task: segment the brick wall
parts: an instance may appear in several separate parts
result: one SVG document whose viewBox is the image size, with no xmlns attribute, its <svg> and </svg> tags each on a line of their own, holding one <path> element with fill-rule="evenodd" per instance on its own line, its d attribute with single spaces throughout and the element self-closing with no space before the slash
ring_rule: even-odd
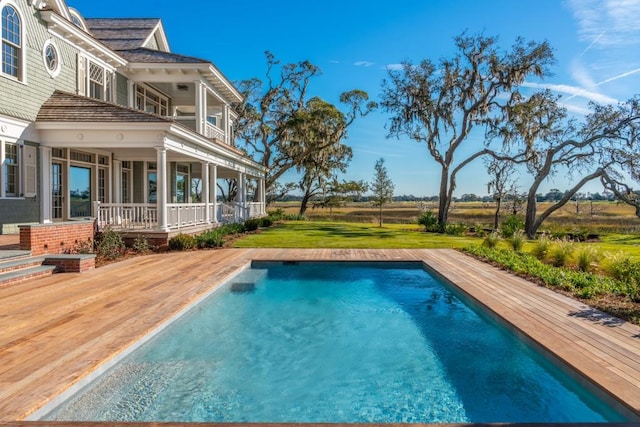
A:
<svg viewBox="0 0 640 427">
<path fill-rule="evenodd" d="M 25 225 L 19 226 L 20 230 L 20 250 L 31 250 L 32 255 L 53 254 L 61 254 L 72 250 L 80 245 L 93 242 L 94 236 L 94 225 L 93 221 L 75 221 L 71 222 L 43 224 Z"/>
</svg>

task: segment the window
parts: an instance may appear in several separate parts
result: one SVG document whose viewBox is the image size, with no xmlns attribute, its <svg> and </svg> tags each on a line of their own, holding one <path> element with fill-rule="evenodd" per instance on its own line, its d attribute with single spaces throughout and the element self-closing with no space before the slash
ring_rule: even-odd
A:
<svg viewBox="0 0 640 427">
<path fill-rule="evenodd" d="M 55 77 L 59 74 L 60 70 L 60 59 L 57 47 L 50 41 L 52 40 L 47 40 L 44 45 L 43 50 L 43 60 L 47 71 L 51 77 Z"/>
<path fill-rule="evenodd" d="M 103 101 L 112 102 L 113 98 L 114 82 L 115 74 L 99 64 L 89 60 L 85 57 L 78 55 L 78 77 L 77 84 L 78 94 L 86 96 Z"/>
<path fill-rule="evenodd" d="M 37 189 L 37 148 L 32 146 L 25 145 L 23 146 L 15 142 L 4 141 L 0 140 L 0 197 L 35 197 Z"/>
<path fill-rule="evenodd" d="M 104 82 L 105 73 L 104 68 L 90 62 L 89 65 L 89 97 L 100 100 L 104 100 L 105 90 L 105 80 Z"/>
<path fill-rule="evenodd" d="M 136 85 L 135 94 L 135 107 L 136 109 L 164 116 L 168 115 L 168 97 L 164 96 L 159 93 L 141 86 Z"/>
<path fill-rule="evenodd" d="M 4 175 L 5 196 L 18 196 L 18 148 L 17 144 L 6 143 L 5 146 Z"/>
<path fill-rule="evenodd" d="M 2 73 L 16 78 L 21 80 L 22 74 L 22 28 L 21 21 L 16 9 L 10 5 L 2 7 L 2 17 L 1 21 L 2 35 Z"/>
</svg>

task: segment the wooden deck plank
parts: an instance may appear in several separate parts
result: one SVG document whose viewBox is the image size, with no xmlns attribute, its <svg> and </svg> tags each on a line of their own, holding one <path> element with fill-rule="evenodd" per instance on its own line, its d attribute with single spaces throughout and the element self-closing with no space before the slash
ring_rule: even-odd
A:
<svg viewBox="0 0 640 427">
<path fill-rule="evenodd" d="M 460 288 L 462 292 L 478 302 L 583 374 L 640 415 L 640 328 L 623 322 L 607 323 L 590 319 L 587 306 L 452 250 L 394 249 L 390 250 L 342 249 L 230 249 L 156 255 L 127 260 L 81 274 L 56 275 L 30 281 L 21 285 L 0 289 L 0 303 L 3 308 L 0 314 L 0 422 L 21 420 L 104 364 L 166 319 L 183 309 L 253 260 L 416 261 L 422 261 Z"/>
</svg>

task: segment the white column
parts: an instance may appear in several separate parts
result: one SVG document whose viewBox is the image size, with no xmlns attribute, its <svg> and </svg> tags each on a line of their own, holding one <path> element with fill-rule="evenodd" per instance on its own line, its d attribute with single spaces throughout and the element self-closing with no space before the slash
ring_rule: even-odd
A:
<svg viewBox="0 0 640 427">
<path fill-rule="evenodd" d="M 207 108 L 206 91 L 206 87 L 203 83 L 199 82 L 195 82 L 196 108 L 196 131 L 202 135 L 205 135 Z"/>
<path fill-rule="evenodd" d="M 128 102 L 129 109 L 130 108 L 135 109 L 136 107 L 135 102 L 136 96 L 135 87 L 135 83 L 131 80 L 127 80 Z"/>
<path fill-rule="evenodd" d="M 113 198 L 109 200 L 111 200 L 115 203 L 122 203 L 122 162 L 119 160 L 113 160 L 113 180 L 112 178 Z"/>
<path fill-rule="evenodd" d="M 202 178 L 202 192 L 203 198 L 202 202 L 205 203 L 205 223 L 209 224 L 211 222 L 210 207 L 209 202 L 210 204 L 209 175 L 209 163 L 202 163 L 201 167 L 202 173 L 201 180 Z"/>
<path fill-rule="evenodd" d="M 258 182 L 259 191 L 260 195 L 259 197 L 260 207 L 261 214 L 266 214 L 266 197 L 265 180 L 264 178 L 260 178 Z"/>
<path fill-rule="evenodd" d="M 5 177 L 5 162 L 6 160 L 5 155 L 6 151 L 5 146 L 5 141 L 0 139 L 0 197 L 5 199 L 6 195 L 6 185 L 4 181 Z"/>
<path fill-rule="evenodd" d="M 39 147 L 40 161 L 40 192 L 39 190 L 40 198 L 40 215 L 42 223 L 48 223 L 52 222 L 51 179 L 51 148 L 41 146 Z"/>
<path fill-rule="evenodd" d="M 224 140 L 225 144 L 229 145 L 231 141 L 230 140 L 229 111 L 229 106 L 225 104 L 223 107 L 223 113 L 221 126 L 224 133 Z"/>
<path fill-rule="evenodd" d="M 167 182 L 168 177 L 167 152 L 164 146 L 160 147 L 155 147 L 157 151 L 157 199 L 158 221 L 160 229 L 164 231 L 169 231 L 167 213 L 167 198 L 168 196 L 167 191 L 168 187 Z"/>
<path fill-rule="evenodd" d="M 213 223 L 218 223 L 217 211 L 218 213 L 217 204 L 217 165 L 213 164 L 211 166 L 210 183 L 210 187 L 212 191 L 212 196 L 213 210 L 214 214 Z"/>
</svg>

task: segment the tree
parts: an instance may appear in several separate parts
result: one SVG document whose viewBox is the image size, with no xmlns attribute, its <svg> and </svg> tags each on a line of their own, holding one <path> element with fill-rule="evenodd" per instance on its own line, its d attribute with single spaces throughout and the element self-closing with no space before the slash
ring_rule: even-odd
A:
<svg viewBox="0 0 640 427">
<path fill-rule="evenodd" d="M 267 66 L 266 83 L 257 78 L 240 82 L 238 86 L 245 100 L 235 107 L 238 118 L 235 131 L 240 147 L 248 155 L 268 169 L 265 179 L 265 186 L 268 194 L 274 194 L 273 188 L 280 177 L 288 171 L 301 166 L 308 158 L 345 138 L 347 129 L 357 117 L 366 115 L 378 105 L 374 102 L 369 102 L 367 93 L 358 89 L 340 94 L 340 102 L 346 105 L 347 109 L 342 127 L 329 138 L 314 138 L 305 140 L 303 145 L 298 147 L 289 139 L 297 133 L 292 129 L 302 127 L 301 119 L 308 116 L 302 113 L 308 107 L 307 94 L 311 79 L 321 74 L 320 69 L 308 61 L 281 65 L 271 52 L 266 52 Z M 274 76 L 279 69 L 279 77 Z"/>
<path fill-rule="evenodd" d="M 381 158 L 376 161 L 374 180 L 371 184 L 371 188 L 373 195 L 371 199 L 373 206 L 379 207 L 379 226 L 382 227 L 382 209 L 385 204 L 393 200 L 394 185 L 388 174 L 386 167 L 384 165 L 384 159 Z"/>
<path fill-rule="evenodd" d="M 368 190 L 368 184 L 363 181 L 345 181 L 339 182 L 335 177 L 332 181 L 327 183 L 324 193 L 325 197 L 322 203 L 323 207 L 328 207 L 330 211 L 330 218 L 332 218 L 332 209 L 338 206 L 342 206 L 350 201 L 360 199 L 364 193 Z"/>
<path fill-rule="evenodd" d="M 616 112 L 622 120 L 626 120 L 627 126 L 617 128 L 616 137 L 623 142 L 617 147 L 608 151 L 614 166 L 603 171 L 600 180 L 606 190 L 613 193 L 616 198 L 624 203 L 634 207 L 636 216 L 640 218 L 640 192 L 634 189 L 632 183 L 640 183 L 640 94 L 636 96 L 617 108 Z M 609 116 L 613 114 L 610 108 L 604 115 Z M 609 131 L 615 131 L 616 129 L 612 126 Z"/>
<path fill-rule="evenodd" d="M 525 220 L 525 232 L 529 238 L 534 238 L 537 231 L 542 224 L 552 213 L 561 208 L 588 182 L 601 177 L 617 163 L 615 153 L 620 151 L 620 144 L 631 144 L 633 129 L 638 118 L 636 101 L 635 109 L 628 102 L 615 106 L 603 106 L 591 104 L 592 111 L 581 125 L 574 120 L 567 120 L 566 110 L 558 106 L 556 98 L 547 91 L 535 94 L 528 99 L 514 105 L 507 112 L 508 120 L 503 121 L 501 126 L 492 131 L 493 136 L 499 135 L 507 146 L 516 145 L 522 150 L 513 158 L 522 158 L 533 177 L 533 181 L 527 193 Z M 538 214 L 536 200 L 540 185 L 550 177 L 557 173 L 560 168 L 581 176 L 580 180 L 567 190 L 551 205 Z"/>
<path fill-rule="evenodd" d="M 502 111 L 519 99 L 518 86 L 531 76 L 544 77 L 547 73 L 547 68 L 553 61 L 552 51 L 548 43 L 525 42 L 519 38 L 509 51 L 499 52 L 496 37 L 469 36 L 464 33 L 454 39 L 457 52 L 452 59 L 443 59 L 437 64 L 429 60 L 423 60 L 418 66 L 406 61 L 400 70 L 388 69 L 388 80 L 383 81 L 382 107 L 392 114 L 388 136 L 406 136 L 418 142 L 426 143 L 430 155 L 439 165 L 441 170 L 439 195 L 438 219 L 442 228 L 446 223 L 458 172 L 474 160 L 490 152 L 487 147 L 467 148 L 469 135 L 476 126 L 482 129 L 496 126 L 504 117 Z M 460 161 L 455 156 L 462 150 L 472 153 Z"/>
<path fill-rule="evenodd" d="M 340 141 L 345 135 L 347 120 L 343 113 L 334 106 L 318 98 L 312 98 L 306 103 L 305 108 L 298 110 L 289 121 L 287 127 L 289 134 L 281 148 L 292 158 L 298 157 L 300 152 L 309 151 L 308 155 L 300 158 L 295 170 L 302 175 L 298 185 L 303 194 L 299 214 L 303 215 L 306 211 L 310 199 L 323 191 L 326 182 L 334 175 L 336 170 L 344 173 L 352 157 L 352 149 Z M 325 146 L 320 150 L 309 149 L 308 145 Z M 334 142 L 329 144 L 329 140 Z"/>
<path fill-rule="evenodd" d="M 496 204 L 496 209 L 494 215 L 493 229 L 497 230 L 499 226 L 499 221 L 501 206 L 505 198 L 509 194 L 517 194 L 516 181 L 514 177 L 515 171 L 515 166 L 514 162 L 507 160 L 501 160 L 491 157 L 486 162 L 487 170 L 492 180 L 488 183 L 488 191 L 492 196 Z"/>
</svg>

